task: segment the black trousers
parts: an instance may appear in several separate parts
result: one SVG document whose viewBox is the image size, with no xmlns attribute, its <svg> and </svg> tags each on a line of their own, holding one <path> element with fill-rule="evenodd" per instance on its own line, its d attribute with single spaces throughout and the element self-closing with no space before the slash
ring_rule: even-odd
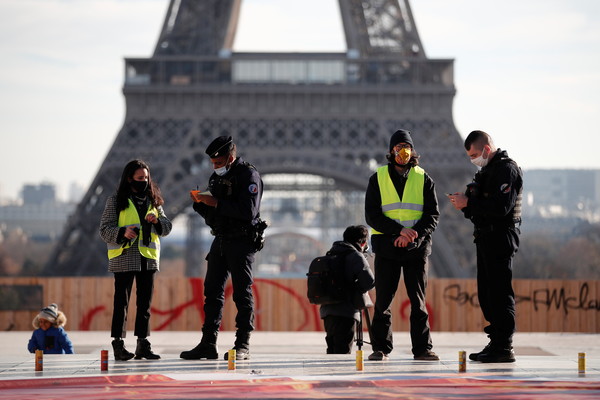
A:
<svg viewBox="0 0 600 400">
<path fill-rule="evenodd" d="M 495 230 L 478 236 L 475 241 L 477 256 L 477 283 L 479 303 L 485 319 L 489 322 L 489 326 L 485 327 L 484 331 L 488 334 L 492 343 L 502 346 L 511 345 L 512 337 L 516 329 L 515 316 L 515 299 L 512 283 L 512 259 L 519 247 L 519 237 L 516 231 L 512 229 L 504 229 L 502 230 Z"/>
<path fill-rule="evenodd" d="M 410 333 L 412 345 L 412 352 L 415 356 L 433 348 L 430 333 L 430 329 L 425 299 L 427 283 L 427 257 L 416 257 L 405 260 L 394 260 L 375 256 L 375 283 L 376 297 L 374 315 L 371 328 L 372 332 L 371 342 L 373 351 L 381 351 L 387 354 L 393 350 L 392 323 L 392 313 L 390 306 L 397 290 L 402 271 L 404 271 L 404 284 L 411 304 L 410 321 Z"/>
<path fill-rule="evenodd" d="M 146 338 L 150 333 L 150 312 L 153 293 L 155 270 L 136 272 L 120 272 L 114 273 L 114 296 L 113 313 L 111 329 L 111 337 L 119 338 L 126 337 L 127 319 L 128 307 L 134 279 L 136 283 L 136 314 L 134 335 L 140 338 Z"/>
<path fill-rule="evenodd" d="M 353 345 L 356 323 L 356 321 L 352 318 L 331 315 L 324 318 L 324 325 L 326 333 L 327 354 L 350 354 Z"/>
<path fill-rule="evenodd" d="M 252 268 L 255 252 L 254 247 L 249 238 L 243 236 L 236 238 L 228 238 L 216 237 L 213 241 L 207 259 L 207 271 L 204 284 L 205 304 L 204 302 L 205 321 L 202 329 L 205 334 L 215 334 L 220 329 L 225 298 L 225 286 L 229 275 L 231 275 L 233 290 L 233 299 L 237 309 L 236 326 L 238 333 L 247 334 L 254 330 L 254 302 L 252 288 L 253 281 Z"/>
</svg>

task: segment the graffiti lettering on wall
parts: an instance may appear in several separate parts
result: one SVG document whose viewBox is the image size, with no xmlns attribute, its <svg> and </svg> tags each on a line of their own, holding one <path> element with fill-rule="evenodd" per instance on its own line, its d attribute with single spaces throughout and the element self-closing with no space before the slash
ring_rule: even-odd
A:
<svg viewBox="0 0 600 400">
<path fill-rule="evenodd" d="M 256 311 L 255 322 L 257 331 L 263 329 L 263 320 L 269 316 L 263 314 L 263 310 L 269 309 L 269 305 L 263 303 L 261 290 L 283 295 L 287 298 L 292 300 L 290 307 L 294 309 L 299 316 L 288 330 L 297 331 L 323 331 L 323 325 L 320 318 L 319 307 L 309 303 L 305 291 L 300 291 L 296 288 L 288 286 L 276 280 L 264 279 L 255 279 L 253 290 Z M 167 309 L 161 309 L 153 306 L 151 311 L 154 316 L 153 321 L 160 320 L 160 324 L 152 329 L 158 331 L 166 329 L 186 312 L 190 310 L 199 314 L 200 321 L 204 321 L 204 296 L 203 279 L 197 278 L 189 278 L 192 296 L 189 300 L 181 304 L 177 304 Z M 103 305 L 86 310 L 78 326 L 78 330 L 90 330 L 94 319 L 103 312 L 113 312 Z M 395 317 L 408 322 L 410 314 L 410 300 L 404 300 L 394 313 Z M 225 299 L 231 299 L 233 292 L 232 287 L 229 283 L 225 290 Z M 430 316 L 430 327 L 434 326 L 433 310 L 427 304 L 427 309 Z M 223 319 L 222 330 L 233 330 L 236 326 L 228 326 L 228 322 Z"/>
<path fill-rule="evenodd" d="M 567 289 L 563 287 L 557 288 L 546 288 L 534 289 L 530 296 L 516 295 L 515 300 L 517 304 L 529 302 L 533 304 L 533 310 L 537 312 L 541 309 L 548 310 L 552 308 L 556 310 L 561 310 L 567 315 L 570 310 L 593 311 L 600 311 L 600 299 L 594 298 L 590 298 L 590 289 L 588 283 L 585 282 L 580 285 L 578 293 L 574 295 L 567 294 Z M 475 307 L 479 307 L 476 292 L 470 293 L 462 289 L 460 284 L 453 284 L 444 288 L 443 297 L 446 302 L 453 302 L 461 306 L 468 305 Z"/>
<path fill-rule="evenodd" d="M 474 307 L 479 307 L 479 304 L 477 300 L 477 292 L 469 293 L 461 288 L 461 284 L 454 284 L 448 286 L 444 288 L 443 295 L 443 299 L 447 302 L 452 302 L 456 303 L 461 306 L 466 304 L 470 305 Z"/>
<path fill-rule="evenodd" d="M 521 329 L 532 332 L 540 331 L 600 332 L 600 280 L 523 280 L 515 279 L 514 285 Z M 114 281 L 110 277 L 97 279 L 61 277 L 57 278 L 39 278 L 26 280 L 0 279 L 0 286 L 38 286 L 43 288 L 43 295 L 35 296 L 42 305 L 57 301 L 68 314 L 73 328 L 80 330 L 108 330 L 111 324 Z M 256 279 L 254 289 L 256 312 L 255 325 L 258 331 L 323 331 L 323 323 L 320 318 L 318 306 L 310 304 L 306 296 L 306 281 L 302 279 Z M 433 279 L 429 281 L 427 309 L 432 329 L 480 331 L 483 321 L 478 299 L 476 281 L 472 279 Z M 168 277 L 157 285 L 153 302 L 152 330 L 199 330 L 204 320 L 204 281 L 200 278 Z M 32 320 L 41 307 L 39 303 L 35 310 L 26 310 L 14 305 L 8 310 L 0 310 L 0 326 L 15 330 L 30 330 Z M 393 330 L 409 330 L 411 305 L 403 291 L 399 291 L 392 304 Z M 234 330 L 236 310 L 231 285 L 225 289 L 226 305 L 224 311 L 222 330 Z M 131 299 L 129 325 L 133 324 L 135 298 Z"/>
<path fill-rule="evenodd" d="M 583 283 L 580 287 L 578 295 L 574 296 L 568 296 L 565 292 L 564 288 L 550 290 L 548 289 L 538 289 L 533 291 L 532 297 L 524 299 L 533 302 L 534 308 L 537 312 L 539 305 L 545 306 L 547 310 L 553 307 L 557 310 L 563 309 L 565 314 L 568 314 L 569 310 L 580 310 L 587 311 L 591 310 L 598 311 L 600 310 L 600 299 L 589 299 L 589 287 L 587 283 Z"/>
</svg>

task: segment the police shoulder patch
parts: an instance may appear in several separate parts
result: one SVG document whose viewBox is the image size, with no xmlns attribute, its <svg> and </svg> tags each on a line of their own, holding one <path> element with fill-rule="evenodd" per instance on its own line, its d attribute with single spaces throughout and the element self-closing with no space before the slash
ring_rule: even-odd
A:
<svg viewBox="0 0 600 400">
<path fill-rule="evenodd" d="M 254 183 L 251 183 L 248 188 L 249 192 L 252 194 L 257 194 L 258 192 L 258 185 Z"/>
<path fill-rule="evenodd" d="M 506 183 L 505 183 L 501 185 L 500 190 L 503 193 L 509 193 L 511 189 L 511 188 L 510 184 Z"/>
</svg>

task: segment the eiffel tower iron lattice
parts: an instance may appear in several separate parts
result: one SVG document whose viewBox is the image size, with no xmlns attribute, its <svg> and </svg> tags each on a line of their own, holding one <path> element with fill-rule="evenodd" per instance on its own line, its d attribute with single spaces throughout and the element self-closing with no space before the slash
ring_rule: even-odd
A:
<svg viewBox="0 0 600 400">
<path fill-rule="evenodd" d="M 232 135 L 244 158 L 253 162 L 263 175 L 278 173 L 307 173 L 334 179 L 338 187 L 363 191 L 375 166 L 383 162 L 390 135 L 398 128 L 411 129 L 417 151 L 422 155 L 421 164 L 435 180 L 439 194 L 461 188 L 472 177 L 473 169 L 465 157 L 461 138 L 452 121 L 452 104 L 455 93 L 453 78 L 453 60 L 427 58 L 419 37 L 408 0 L 339 0 L 347 47 L 346 53 L 235 53 L 232 47 L 242 0 L 171 0 L 153 56 L 149 58 L 129 58 L 125 60 L 125 78 L 123 90 L 126 102 L 126 115 L 124 124 L 86 194 L 67 223 L 63 235 L 43 271 L 44 275 L 106 275 L 106 245 L 99 239 L 98 224 L 106 199 L 114 191 L 123 167 L 130 159 L 138 157 L 148 161 L 166 199 L 166 214 L 172 219 L 190 209 L 189 189 L 206 180 L 212 169 L 204 153 L 205 146 L 217 135 Z M 435 234 L 431 265 L 433 275 L 445 277 L 465 277 L 473 261 L 471 236 L 466 223 L 440 195 L 440 224 Z"/>
</svg>

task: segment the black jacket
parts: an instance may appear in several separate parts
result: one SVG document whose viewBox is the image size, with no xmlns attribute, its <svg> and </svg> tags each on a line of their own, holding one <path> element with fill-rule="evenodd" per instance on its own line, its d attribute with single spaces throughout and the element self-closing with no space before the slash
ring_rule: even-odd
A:
<svg viewBox="0 0 600 400">
<path fill-rule="evenodd" d="M 473 184 L 469 185 L 466 194 L 468 198 L 467 206 L 462 210 L 466 218 L 471 219 L 477 229 L 485 229 L 491 227 L 512 226 L 520 221 L 521 211 L 521 200 L 523 184 L 523 179 L 521 170 L 518 166 L 508 155 L 506 151 L 499 149 L 489 163 L 475 175 Z"/>
<path fill-rule="evenodd" d="M 348 288 L 348 300 L 342 303 L 323 305 L 320 306 L 320 314 L 321 318 L 332 315 L 353 318 L 358 321 L 360 316 L 359 309 L 371 304 L 370 298 L 367 292 L 374 287 L 375 282 L 373 273 L 364 255 L 353 245 L 347 242 L 341 241 L 335 241 L 329 251 L 333 254 L 345 254 L 344 263 L 346 283 Z"/>
<path fill-rule="evenodd" d="M 431 252 L 431 236 L 438 223 L 439 213 L 437 199 L 434 182 L 429 175 L 425 172 L 424 189 L 424 205 L 422 218 L 411 228 L 417 231 L 418 235 L 416 249 L 408 250 L 394 246 L 393 242 L 398 236 L 404 226 L 383 214 L 380 190 L 376 173 L 370 177 L 365 198 L 365 215 L 367 224 L 383 234 L 376 234 L 371 237 L 373 250 L 377 255 L 390 259 L 395 259 L 399 257 L 427 257 Z M 401 199 L 408 174 L 401 176 L 392 165 L 388 163 L 388 170 L 392 181 Z"/>
<path fill-rule="evenodd" d="M 217 207 L 210 207 L 203 203 L 193 203 L 194 210 L 200 214 L 211 228 L 214 234 L 221 235 L 239 234 L 245 229 L 256 224 L 260 216 L 259 212 L 263 189 L 263 183 L 258 172 L 255 168 L 238 157 L 224 176 L 220 176 L 215 173 L 210 176 L 208 189 L 218 201 Z"/>
</svg>

